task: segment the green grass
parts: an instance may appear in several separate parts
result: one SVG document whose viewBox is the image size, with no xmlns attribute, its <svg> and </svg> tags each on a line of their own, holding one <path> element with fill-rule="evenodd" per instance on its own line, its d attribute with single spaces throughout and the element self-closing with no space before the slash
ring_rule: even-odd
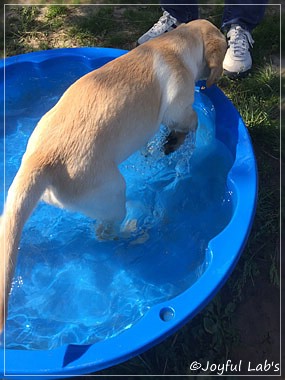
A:
<svg viewBox="0 0 285 380">
<path fill-rule="evenodd" d="M 21 36 L 27 33 L 34 31 L 36 23 L 35 22 L 36 17 L 38 16 L 40 12 L 40 8 L 36 6 L 32 6 L 20 7 L 16 6 L 13 8 L 15 12 L 14 20 L 17 21 L 17 31 L 14 31 L 20 36 Z M 12 18 L 12 23 L 11 23 L 13 26 L 13 20 Z"/>
<path fill-rule="evenodd" d="M 253 32 L 254 43 L 253 56 L 254 68 L 249 76 L 242 80 L 232 81 L 225 77 L 220 80 L 219 85 L 241 113 L 251 137 L 256 156 L 259 176 L 259 196 L 254 224 L 246 247 L 236 268 L 224 287 L 208 306 L 183 328 L 164 342 L 143 354 L 125 363 L 101 372 L 105 374 L 190 374 L 189 364 L 193 361 L 221 363 L 230 357 L 233 348 L 239 341 L 242 331 L 234 323 L 233 316 L 240 311 L 250 289 L 260 298 L 260 290 L 255 288 L 257 283 L 262 283 L 276 293 L 280 283 L 279 274 L 279 253 L 278 249 L 279 233 L 279 166 L 280 144 L 280 81 L 278 68 L 273 66 L 273 57 L 279 54 L 280 39 L 279 30 L 279 6 L 268 8 L 265 19 Z M 46 8 L 42 18 L 37 17 L 42 13 L 42 7 L 32 6 L 15 7 L 14 16 L 10 20 L 6 36 L 6 48 L 8 56 L 34 50 L 29 43 L 28 37 L 33 36 L 38 43 L 38 48 L 47 49 L 53 47 L 53 41 L 48 38 L 39 39 L 42 34 L 48 37 L 60 27 L 70 43 L 75 41 L 78 46 L 103 46 L 129 49 L 133 47 L 138 37 L 157 21 L 161 13 L 160 7 L 145 4 L 135 7 L 114 5 L 94 7 L 80 16 L 76 15 L 72 18 L 74 11 L 74 5 L 53 5 Z M 201 7 L 201 16 L 207 18 L 219 26 L 222 14 L 222 6 L 213 6 L 209 8 Z M 120 3 L 116 1 L 109 2 L 113 4 Z"/>
<path fill-rule="evenodd" d="M 113 36 L 118 30 L 118 26 L 113 17 L 113 13 L 114 9 L 112 6 L 105 7 L 97 6 L 97 12 L 92 12 L 89 16 L 78 19 L 78 22 L 73 26 L 71 28 L 69 32 L 70 36 L 77 36 L 82 44 L 83 45 L 93 44 L 97 46 L 102 46 L 104 40 L 108 47 L 109 45 L 109 36 Z M 112 31 L 111 35 L 110 34 L 111 30 Z"/>
<path fill-rule="evenodd" d="M 67 6 L 63 5 L 52 5 L 47 8 L 46 17 L 47 19 L 51 19 L 59 17 L 67 14 L 69 9 Z"/>
<path fill-rule="evenodd" d="M 118 11 L 118 7 L 113 6 L 103 7 L 99 6 L 97 11 L 87 17 L 80 19 L 78 23 L 69 30 L 70 36 L 78 36 L 82 45 L 94 42 L 94 38 L 97 46 L 118 47 L 125 49 L 131 49 L 137 39 L 145 30 L 147 24 L 149 28 L 161 14 L 159 7 L 137 7 L 127 6 Z"/>
</svg>

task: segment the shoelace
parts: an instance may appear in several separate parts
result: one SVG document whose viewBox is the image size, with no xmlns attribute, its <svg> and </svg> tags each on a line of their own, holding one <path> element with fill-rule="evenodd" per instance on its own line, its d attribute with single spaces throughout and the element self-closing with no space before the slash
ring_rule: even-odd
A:
<svg viewBox="0 0 285 380">
<path fill-rule="evenodd" d="M 229 45 L 232 50 L 233 48 L 234 55 L 238 57 L 242 57 L 246 54 L 247 50 L 248 52 L 249 44 L 252 48 L 253 46 L 254 41 L 250 33 L 239 26 L 238 26 L 231 28 L 229 32 L 228 31 L 227 36 L 229 39 Z"/>
<path fill-rule="evenodd" d="M 163 32 L 165 28 L 165 24 L 168 26 L 172 26 L 170 25 L 175 24 L 176 19 L 170 15 L 167 11 L 164 11 L 162 16 L 159 18 L 158 22 L 154 24 L 150 31 L 154 33 L 155 34 L 160 34 Z"/>
</svg>

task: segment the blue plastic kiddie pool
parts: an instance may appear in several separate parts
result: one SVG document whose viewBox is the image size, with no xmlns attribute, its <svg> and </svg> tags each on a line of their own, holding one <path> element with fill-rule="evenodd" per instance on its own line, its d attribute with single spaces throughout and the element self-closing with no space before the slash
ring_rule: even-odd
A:
<svg viewBox="0 0 285 380">
<path fill-rule="evenodd" d="M 203 83 L 197 83 L 195 91 L 195 106 L 199 121 L 196 137 L 190 134 L 181 148 L 172 154 L 164 156 L 162 146 L 166 132 L 164 126 L 149 143 L 120 166 L 127 183 L 127 214 L 124 224 L 129 232 L 127 237 L 116 241 L 98 242 L 94 235 L 94 220 L 40 203 L 26 224 L 22 237 L 17 268 L 12 285 L 5 336 L 1 342 L 0 375 L 16 377 L 26 375 L 56 377 L 92 373 L 122 362 L 148 349 L 176 331 L 203 309 L 225 282 L 235 266 L 247 240 L 254 216 L 257 194 L 257 175 L 255 158 L 247 130 L 237 110 L 218 87 L 202 88 Z M 102 48 L 80 48 L 45 51 L 12 57 L 1 62 L 1 96 L 5 106 L 5 114 L 2 118 L 1 165 L 2 201 L 20 164 L 28 138 L 40 117 L 54 105 L 67 87 L 82 75 L 125 53 L 121 50 Z"/>
</svg>

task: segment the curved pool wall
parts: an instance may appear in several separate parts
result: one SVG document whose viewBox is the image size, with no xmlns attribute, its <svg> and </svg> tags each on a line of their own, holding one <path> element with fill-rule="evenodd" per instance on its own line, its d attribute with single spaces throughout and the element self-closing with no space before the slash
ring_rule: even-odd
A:
<svg viewBox="0 0 285 380">
<path fill-rule="evenodd" d="M 233 195 L 234 212 L 231 220 L 224 230 L 211 240 L 208 245 L 209 265 L 200 278 L 188 289 L 171 300 L 152 306 L 148 312 L 131 328 L 112 338 L 90 345 L 65 345 L 52 350 L 39 350 L 33 351 L 25 350 L 1 349 L 0 375 L 15 376 L 28 375 L 46 376 L 51 378 L 91 373 L 117 364 L 137 355 L 163 340 L 181 327 L 203 309 L 226 281 L 236 264 L 247 240 L 254 217 L 257 194 L 257 175 L 256 164 L 250 139 L 245 126 L 239 114 L 233 105 L 217 86 L 213 86 L 202 91 L 213 102 L 216 112 L 216 138 L 227 146 L 235 159 L 228 176 L 227 184 Z M 49 65 L 49 60 L 60 60 L 69 57 L 75 65 L 71 64 L 70 70 L 76 70 L 76 65 L 82 63 L 91 70 L 127 52 L 116 49 L 93 48 L 79 48 L 75 49 L 61 49 L 34 53 L 8 58 L 5 64 L 1 61 L 1 71 L 15 77 L 21 77 L 22 88 L 18 91 L 25 89 L 23 72 L 18 70 L 17 63 L 29 70 L 32 62 L 33 69 L 37 70 L 37 64 Z M 34 92 L 27 94 L 33 102 L 38 96 L 36 87 Z M 16 102 L 17 99 L 6 99 L 6 102 Z M 59 76 L 58 81 L 59 87 L 61 82 Z"/>
</svg>

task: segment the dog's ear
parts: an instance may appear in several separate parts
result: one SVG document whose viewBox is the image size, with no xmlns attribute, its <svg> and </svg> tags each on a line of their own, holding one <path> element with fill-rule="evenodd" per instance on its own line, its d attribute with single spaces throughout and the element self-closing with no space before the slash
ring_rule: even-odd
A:
<svg viewBox="0 0 285 380">
<path fill-rule="evenodd" d="M 226 52 L 227 48 L 227 44 L 226 40 L 224 36 L 217 28 L 212 25 L 213 29 L 205 31 L 202 31 L 203 38 L 204 42 L 204 58 L 208 67 L 210 71 L 209 77 L 206 82 L 206 86 L 209 87 L 214 84 L 223 73 L 223 62 Z"/>
</svg>

